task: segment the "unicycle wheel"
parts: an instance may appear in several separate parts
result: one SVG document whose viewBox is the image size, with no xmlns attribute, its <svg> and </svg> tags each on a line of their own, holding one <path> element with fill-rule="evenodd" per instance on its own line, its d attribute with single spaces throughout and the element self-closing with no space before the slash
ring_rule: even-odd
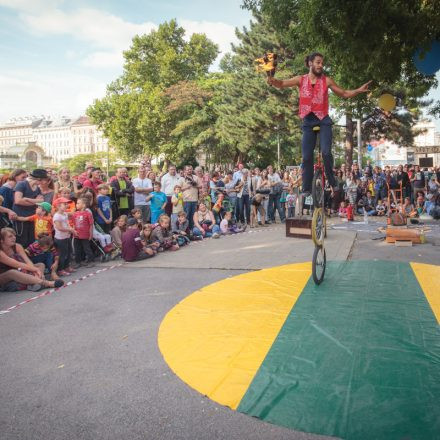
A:
<svg viewBox="0 0 440 440">
<path fill-rule="evenodd" d="M 322 246 L 323 244 L 326 233 L 326 221 L 325 214 L 322 208 L 319 207 L 314 209 L 313 213 L 311 229 L 312 239 L 316 246 Z"/>
<path fill-rule="evenodd" d="M 315 170 L 315 171 L 312 182 L 312 195 L 314 208 L 322 207 L 324 203 L 324 194 L 323 179 L 322 170 L 319 168 Z"/>
<path fill-rule="evenodd" d="M 312 273 L 313 279 L 316 285 L 320 285 L 324 278 L 326 266 L 326 252 L 324 246 L 315 246 L 312 262 Z"/>
</svg>

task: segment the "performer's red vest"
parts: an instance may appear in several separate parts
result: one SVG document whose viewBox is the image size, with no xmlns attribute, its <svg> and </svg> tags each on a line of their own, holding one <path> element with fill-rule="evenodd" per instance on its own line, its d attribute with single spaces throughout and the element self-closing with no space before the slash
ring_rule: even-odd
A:
<svg viewBox="0 0 440 440">
<path fill-rule="evenodd" d="M 318 77 L 314 86 L 313 87 L 308 74 L 306 74 L 301 77 L 299 91 L 300 95 L 299 104 L 299 115 L 302 119 L 310 113 L 312 112 L 321 120 L 328 115 L 329 108 L 328 99 L 328 90 L 326 78 L 324 75 Z"/>
</svg>

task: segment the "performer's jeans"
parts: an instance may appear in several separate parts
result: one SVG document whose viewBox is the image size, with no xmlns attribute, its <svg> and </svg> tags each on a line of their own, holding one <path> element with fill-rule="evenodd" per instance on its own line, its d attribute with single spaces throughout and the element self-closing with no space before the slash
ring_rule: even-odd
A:
<svg viewBox="0 0 440 440">
<path fill-rule="evenodd" d="M 302 155 L 303 165 L 302 178 L 303 182 L 302 187 L 303 191 L 310 192 L 312 188 L 314 157 L 314 151 L 318 132 L 312 130 L 314 126 L 319 126 L 320 146 L 324 164 L 326 178 L 332 187 L 336 187 L 336 181 L 333 172 L 333 157 L 331 152 L 332 140 L 332 122 L 331 117 L 327 116 L 321 120 L 314 114 L 310 112 L 303 120 L 302 128 L 303 132 L 302 141 Z"/>
</svg>

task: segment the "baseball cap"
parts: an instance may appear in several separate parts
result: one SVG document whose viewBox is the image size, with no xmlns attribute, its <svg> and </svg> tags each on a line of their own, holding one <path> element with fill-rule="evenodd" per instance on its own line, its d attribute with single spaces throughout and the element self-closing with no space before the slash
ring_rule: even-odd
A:
<svg viewBox="0 0 440 440">
<path fill-rule="evenodd" d="M 127 220 L 127 224 L 128 226 L 132 226 L 138 223 L 136 219 L 132 217 Z"/>
<path fill-rule="evenodd" d="M 69 203 L 72 201 L 64 197 L 59 197 L 61 198 L 57 198 L 55 202 L 57 203 L 55 204 L 64 203 Z"/>
<path fill-rule="evenodd" d="M 42 203 L 37 203 L 38 207 L 39 206 L 48 213 L 50 213 L 52 209 L 52 205 L 50 203 L 46 202 L 40 202 Z"/>
</svg>

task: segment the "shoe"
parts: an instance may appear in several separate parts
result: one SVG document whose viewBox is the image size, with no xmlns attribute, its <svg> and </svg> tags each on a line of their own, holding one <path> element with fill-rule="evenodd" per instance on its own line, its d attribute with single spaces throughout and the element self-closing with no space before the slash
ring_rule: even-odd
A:
<svg viewBox="0 0 440 440">
<path fill-rule="evenodd" d="M 214 233 L 212 236 L 213 239 L 217 239 L 221 236 L 217 233 Z"/>
<path fill-rule="evenodd" d="M 247 224 L 243 226 L 242 231 L 243 232 L 246 230 L 248 225 Z"/>
<path fill-rule="evenodd" d="M 262 225 L 262 222 L 260 221 L 258 221 L 258 225 Z"/>
<path fill-rule="evenodd" d="M 27 285 L 27 290 L 31 291 L 36 292 L 42 289 L 42 285 L 40 284 L 35 284 L 31 285 Z"/>
<path fill-rule="evenodd" d="M 85 267 L 90 268 L 95 266 L 95 265 L 91 260 L 90 262 L 86 262 Z"/>
<path fill-rule="evenodd" d="M 55 279 L 54 286 L 55 288 L 59 288 L 63 286 L 65 284 L 63 280 L 59 279 L 57 279 L 56 281 Z"/>
</svg>

